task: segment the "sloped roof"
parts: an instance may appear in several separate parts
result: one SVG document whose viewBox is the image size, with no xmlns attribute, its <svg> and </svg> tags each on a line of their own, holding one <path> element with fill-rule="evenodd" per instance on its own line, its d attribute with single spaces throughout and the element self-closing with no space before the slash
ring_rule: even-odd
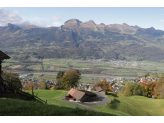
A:
<svg viewBox="0 0 164 123">
<path fill-rule="evenodd" d="M 97 90 L 95 91 L 102 91 L 106 92 L 106 90 L 99 86 L 99 87 L 94 88 Z"/>
<path fill-rule="evenodd" d="M 84 92 L 80 91 L 76 91 L 73 93 L 73 97 L 78 98 L 76 99 L 80 99 L 86 94 Z"/>
<path fill-rule="evenodd" d="M 74 96 L 73 95 L 75 92 L 76 91 L 78 90 L 72 89 L 68 92 L 68 95 Z"/>
<path fill-rule="evenodd" d="M 10 57 L 0 50 L 0 60 L 9 59 Z"/>
<path fill-rule="evenodd" d="M 96 91 L 101 91 L 102 89 L 100 86 L 99 87 L 95 87 Z"/>
<path fill-rule="evenodd" d="M 87 95 L 91 96 L 95 96 L 97 94 L 84 90 L 78 90 L 82 92 L 83 92 Z"/>
</svg>

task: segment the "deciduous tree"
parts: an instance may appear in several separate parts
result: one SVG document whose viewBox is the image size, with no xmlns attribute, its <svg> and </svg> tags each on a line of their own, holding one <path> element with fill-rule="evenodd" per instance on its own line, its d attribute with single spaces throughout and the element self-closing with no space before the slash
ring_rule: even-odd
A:
<svg viewBox="0 0 164 123">
<path fill-rule="evenodd" d="M 39 83 L 38 81 L 39 87 L 39 89 L 46 89 L 47 85 L 42 77 L 39 77 Z"/>
<path fill-rule="evenodd" d="M 62 88 L 67 90 L 73 87 L 77 87 L 77 83 L 78 85 L 80 78 L 81 80 L 81 72 L 80 74 L 79 70 L 73 69 L 69 69 L 66 73 L 61 79 L 61 86 Z"/>
</svg>

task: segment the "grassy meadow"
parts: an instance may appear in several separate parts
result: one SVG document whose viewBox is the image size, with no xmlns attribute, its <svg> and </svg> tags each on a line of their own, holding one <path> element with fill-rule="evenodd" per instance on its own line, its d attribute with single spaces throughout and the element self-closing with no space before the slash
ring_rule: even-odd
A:
<svg viewBox="0 0 164 123">
<path fill-rule="evenodd" d="M 63 91 L 45 90 L 34 90 L 34 94 L 38 93 L 38 97 L 44 100 L 47 100 L 47 104 L 43 104 L 36 102 L 32 101 L 28 101 L 16 99 L 0 98 L 0 105 L 1 109 L 0 112 L 0 116 L 113 116 L 112 114 L 101 112 L 96 112 L 84 109 L 81 108 L 73 105 L 61 100 L 58 100 L 62 97 L 67 93 L 67 91 Z M 25 91 L 30 93 L 32 92 L 30 91 Z"/>
<path fill-rule="evenodd" d="M 90 107 L 99 111 L 99 112 L 90 111 L 73 105 L 66 102 L 67 101 L 59 100 L 59 99 L 63 97 L 67 92 L 68 91 L 46 90 L 34 90 L 34 94 L 37 94 L 39 98 L 44 99 L 42 100 L 47 100 L 47 104 L 42 104 L 37 102 L 31 101 L 27 101 L 16 99 L 14 99 L 0 98 L 0 105 L 1 109 L 0 112 L 0 116 L 164 116 L 164 100 L 162 99 L 155 99 L 138 96 L 125 97 L 121 95 L 117 95 L 113 93 L 108 93 L 108 95 L 106 95 L 110 100 L 111 101 L 107 104 L 103 106 L 97 107 Z M 30 91 L 25 91 L 30 93 L 32 92 Z"/>
<path fill-rule="evenodd" d="M 110 103 L 100 107 L 94 107 L 94 109 L 108 113 L 109 113 L 117 115 L 119 114 L 125 116 L 158 116 L 164 116 L 164 100 L 162 99 L 156 99 L 148 98 L 141 96 L 136 96 L 126 97 L 121 95 L 117 95 L 113 93 L 108 93 L 108 95 L 106 95 L 111 101 Z"/>
</svg>

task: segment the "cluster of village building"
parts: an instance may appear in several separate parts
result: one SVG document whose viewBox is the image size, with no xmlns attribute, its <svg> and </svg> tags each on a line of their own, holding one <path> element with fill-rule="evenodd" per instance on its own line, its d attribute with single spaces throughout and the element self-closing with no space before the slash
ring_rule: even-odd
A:
<svg viewBox="0 0 164 123">
<path fill-rule="evenodd" d="M 32 78 L 26 74 L 22 75 L 24 74 L 20 74 L 19 77 L 19 78 L 22 82 L 22 85 L 27 84 L 29 82 L 37 83 L 39 80 L 36 78 Z M 55 81 L 53 80 L 45 80 L 44 78 L 44 82 L 49 83 L 51 85 L 55 85 Z"/>
<path fill-rule="evenodd" d="M 106 61 L 108 60 L 100 59 L 97 59 L 93 60 L 87 60 L 88 62 L 99 63 L 107 63 L 112 64 L 118 66 L 130 66 L 128 67 L 133 66 L 153 66 L 151 64 L 147 64 L 134 62 L 131 62 L 123 60 L 117 60 L 119 61 L 115 60 L 117 61 L 110 60 Z"/>
<path fill-rule="evenodd" d="M 136 78 L 127 80 L 127 79 L 119 77 L 115 78 L 109 77 L 111 78 L 107 78 L 99 77 L 98 80 L 103 81 L 101 80 L 106 79 L 107 82 L 112 86 L 113 90 L 113 92 L 118 93 L 120 92 L 125 85 L 125 84 L 122 83 L 127 81 L 131 82 L 136 82 L 138 83 L 146 81 L 148 82 L 149 81 L 155 82 L 160 78 L 146 77 Z M 95 78 L 90 79 L 91 81 L 91 83 L 84 83 L 78 84 L 76 88 L 74 89 L 79 89 L 89 91 L 93 91 L 94 84 Z M 26 74 L 22 75 L 20 73 L 19 78 L 22 82 L 22 85 L 27 84 L 29 82 L 37 83 L 39 80 L 35 78 L 32 78 Z M 45 82 L 50 84 L 52 86 L 50 87 L 55 86 L 56 82 L 55 80 L 44 80 Z"/>
<path fill-rule="evenodd" d="M 127 80 L 125 78 L 117 77 L 119 78 L 114 78 L 110 77 L 112 78 L 105 78 L 108 83 L 112 86 L 113 90 L 113 92 L 118 93 L 120 92 L 125 85 L 125 84 L 122 83 L 125 82 L 129 82 L 127 81 L 135 83 L 147 82 L 152 81 L 150 82 L 155 82 L 161 78 L 157 77 L 159 78 L 148 77 L 144 77 L 131 79 Z M 85 90 L 90 91 L 94 90 L 93 89 L 93 86 L 95 85 L 92 84 L 86 84 L 85 89 Z M 101 77 L 102 78 L 97 79 L 99 80 L 103 81 L 101 80 L 105 79 Z M 91 79 L 94 80 L 94 78 Z"/>
</svg>

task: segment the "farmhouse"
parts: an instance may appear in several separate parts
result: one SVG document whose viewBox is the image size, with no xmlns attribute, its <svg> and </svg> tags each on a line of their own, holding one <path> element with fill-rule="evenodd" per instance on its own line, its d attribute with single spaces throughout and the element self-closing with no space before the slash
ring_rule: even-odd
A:
<svg viewBox="0 0 164 123">
<path fill-rule="evenodd" d="M 83 90 L 79 90 L 71 89 L 68 93 L 65 98 L 71 100 L 83 102 L 89 101 L 97 97 L 98 96 L 94 93 L 87 91 Z"/>
<path fill-rule="evenodd" d="M 103 94 L 106 94 L 108 92 L 106 90 L 99 86 L 100 87 L 97 87 L 95 88 L 97 92 L 99 92 Z"/>
</svg>

